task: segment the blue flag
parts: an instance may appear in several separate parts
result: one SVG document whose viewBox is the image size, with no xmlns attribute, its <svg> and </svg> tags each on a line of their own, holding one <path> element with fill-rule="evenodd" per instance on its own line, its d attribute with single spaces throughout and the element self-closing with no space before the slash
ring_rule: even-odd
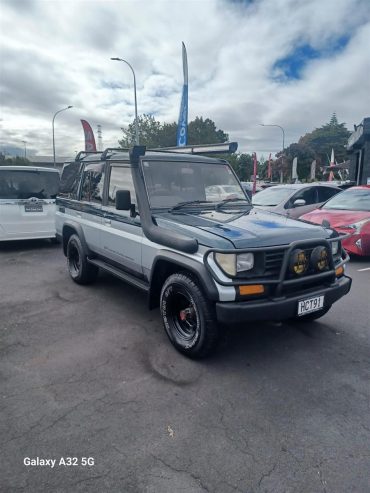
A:
<svg viewBox="0 0 370 493">
<path fill-rule="evenodd" d="M 188 74 L 187 55 L 186 48 L 184 43 L 182 43 L 182 55 L 183 65 L 184 83 L 183 87 L 181 103 L 179 116 L 177 134 L 177 146 L 181 147 L 187 145 L 188 116 Z"/>
</svg>

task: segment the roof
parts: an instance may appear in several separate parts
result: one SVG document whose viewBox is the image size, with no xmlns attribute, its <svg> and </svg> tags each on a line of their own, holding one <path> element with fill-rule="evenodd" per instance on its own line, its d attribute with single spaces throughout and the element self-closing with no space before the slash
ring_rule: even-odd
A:
<svg viewBox="0 0 370 493">
<path fill-rule="evenodd" d="M 202 155 L 167 151 L 152 151 L 148 150 L 143 157 L 150 158 L 150 160 L 162 161 L 181 162 L 187 161 L 188 162 L 199 162 L 225 164 L 224 160 L 214 157 L 207 157 Z M 112 152 L 106 152 L 106 161 L 129 161 L 129 151 L 116 151 L 112 150 Z M 92 153 L 83 157 L 81 161 L 86 162 L 101 162 L 102 153 Z"/>
<path fill-rule="evenodd" d="M 317 182 L 313 182 L 311 183 L 307 183 L 301 184 L 303 183 L 291 184 L 282 184 L 274 185 L 273 188 L 285 188 L 293 190 L 296 190 L 313 186 L 329 186 L 338 189 L 340 188 L 334 183 L 332 184 L 329 182 L 323 182 L 325 183 Z"/>
<path fill-rule="evenodd" d="M 51 168 L 32 166 L 0 166 L 0 171 L 2 170 L 13 171 L 11 170 L 20 171 L 43 171 L 54 172 L 59 173 L 59 170 L 55 168 Z"/>
<path fill-rule="evenodd" d="M 32 163 L 48 163 L 52 164 L 54 161 L 53 156 L 43 155 L 30 155 L 26 158 Z M 72 160 L 75 158 L 70 157 L 66 157 L 56 156 L 55 160 L 56 162 L 61 164 L 68 160 Z"/>
</svg>

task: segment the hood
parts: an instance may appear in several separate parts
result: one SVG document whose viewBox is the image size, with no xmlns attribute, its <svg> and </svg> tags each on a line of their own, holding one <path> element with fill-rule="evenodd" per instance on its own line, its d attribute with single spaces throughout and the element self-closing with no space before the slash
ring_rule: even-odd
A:
<svg viewBox="0 0 370 493">
<path fill-rule="evenodd" d="M 197 213 L 191 213 L 183 212 L 179 214 L 167 213 L 156 217 L 158 225 L 197 238 L 200 244 L 217 248 L 230 248 L 230 242 L 237 249 L 252 247 L 285 245 L 293 241 L 320 238 L 330 238 L 330 231 L 320 226 L 311 225 L 304 222 L 254 208 L 239 212 L 207 210 Z"/>
<path fill-rule="evenodd" d="M 322 220 L 327 220 L 333 228 L 345 226 L 361 221 L 365 219 L 370 219 L 370 212 L 362 211 L 331 210 L 327 209 L 318 209 L 302 216 L 301 219 L 312 222 L 318 224 L 322 224 Z"/>
</svg>

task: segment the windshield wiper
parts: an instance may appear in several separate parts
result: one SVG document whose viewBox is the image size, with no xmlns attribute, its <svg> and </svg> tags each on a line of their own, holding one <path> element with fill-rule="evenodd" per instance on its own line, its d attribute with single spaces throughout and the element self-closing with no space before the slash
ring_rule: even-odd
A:
<svg viewBox="0 0 370 493">
<path fill-rule="evenodd" d="M 170 212 L 176 210 L 180 209 L 187 206 L 187 205 L 202 204 L 209 204 L 214 202 L 207 200 L 190 200 L 192 201 L 188 201 L 180 202 L 174 206 L 170 209 Z"/>
<path fill-rule="evenodd" d="M 251 204 L 247 199 L 241 198 L 227 198 L 229 199 L 225 199 L 218 203 L 215 208 L 216 211 L 220 210 L 225 204 L 232 202 L 242 201 L 247 203 L 247 205 L 251 206 Z"/>
</svg>

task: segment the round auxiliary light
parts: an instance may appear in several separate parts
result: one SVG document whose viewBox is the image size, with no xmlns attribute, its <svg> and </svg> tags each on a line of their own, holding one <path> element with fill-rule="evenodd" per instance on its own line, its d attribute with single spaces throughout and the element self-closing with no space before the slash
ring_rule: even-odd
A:
<svg viewBox="0 0 370 493">
<path fill-rule="evenodd" d="M 322 246 L 319 246 L 314 248 L 311 254 L 311 258 L 310 260 L 312 268 L 318 271 L 323 271 L 327 269 L 329 265 L 329 257 L 327 248 L 326 248 Z"/>
<path fill-rule="evenodd" d="M 308 267 L 308 259 L 305 252 L 303 250 L 297 249 L 292 252 L 290 263 L 289 266 L 291 272 L 296 275 L 301 275 L 305 273 Z"/>
</svg>

